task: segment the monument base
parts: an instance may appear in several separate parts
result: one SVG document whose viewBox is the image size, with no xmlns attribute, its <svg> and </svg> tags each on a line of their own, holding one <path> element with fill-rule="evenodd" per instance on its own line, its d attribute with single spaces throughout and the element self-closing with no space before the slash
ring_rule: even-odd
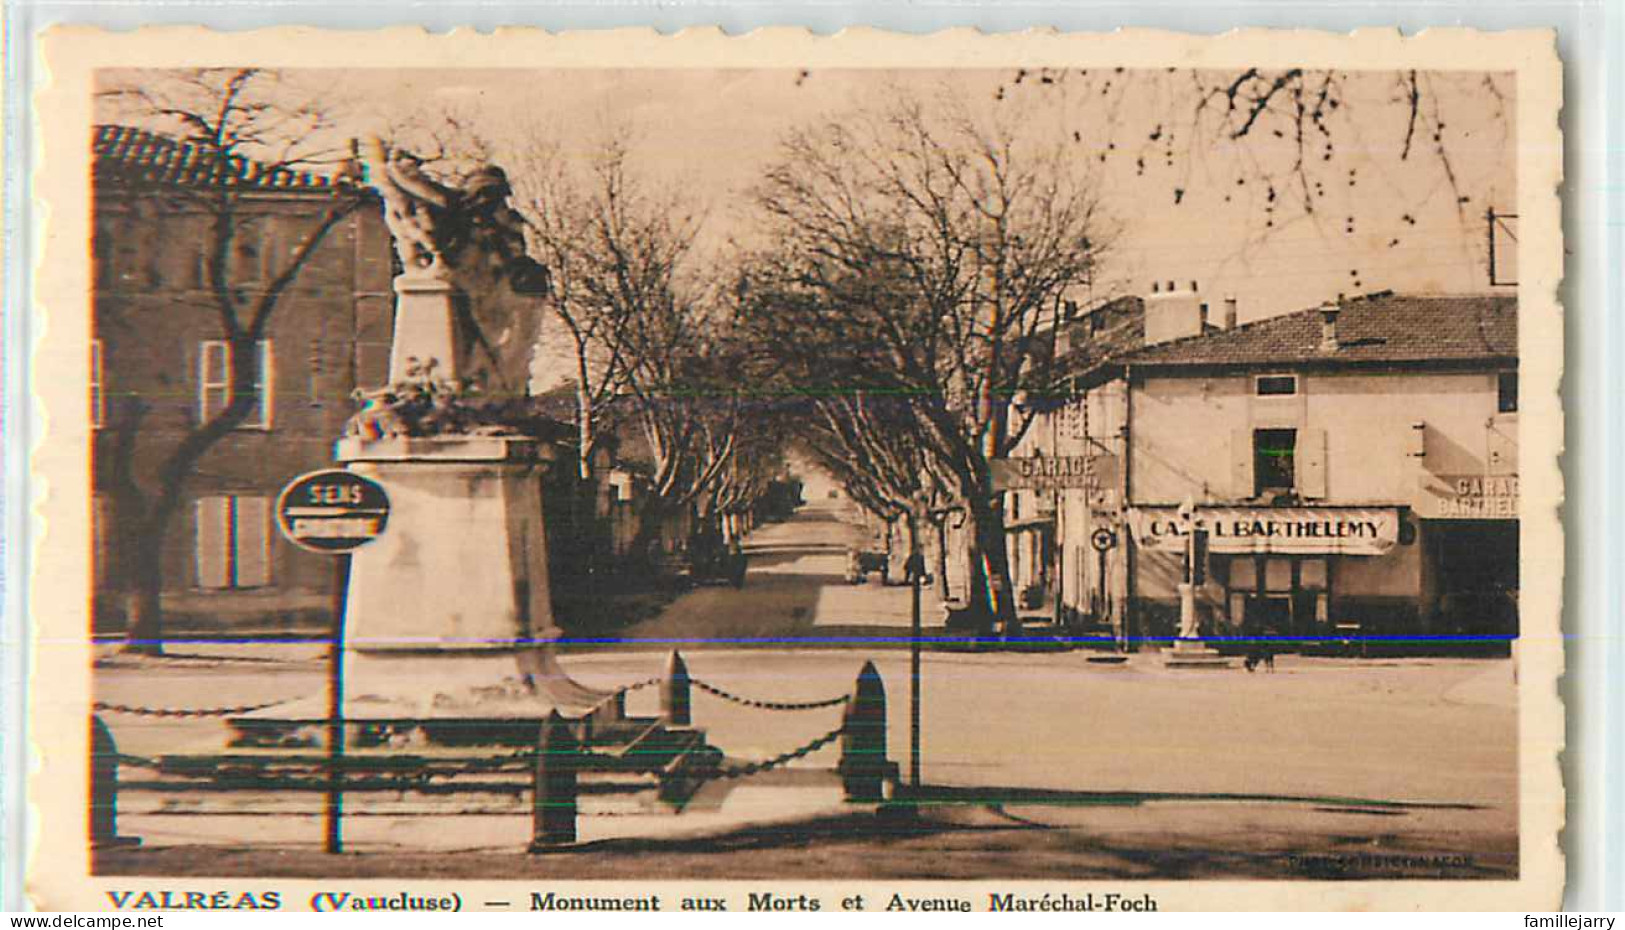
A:
<svg viewBox="0 0 1625 930">
<path fill-rule="evenodd" d="M 1220 669 L 1232 667 L 1232 659 L 1221 654 L 1218 650 L 1208 646 L 1198 639 L 1180 638 L 1174 642 L 1173 647 L 1163 653 L 1163 665 L 1168 668 Z"/>
<path fill-rule="evenodd" d="M 552 613 L 540 482 L 552 449 L 527 436 L 449 435 L 417 438 L 346 439 L 339 444 L 338 458 L 352 470 L 380 482 L 390 498 L 387 531 L 352 556 L 344 632 L 342 715 L 362 744 L 534 744 L 537 726 L 554 711 L 587 727 L 613 728 L 625 718 L 616 694 L 577 683 L 560 665 L 552 643 L 561 634 Z M 233 719 L 238 745 L 283 746 L 309 743 L 311 722 L 328 718 L 327 696 L 317 696 Z"/>
<path fill-rule="evenodd" d="M 578 739 L 614 742 L 640 722 L 627 717 L 621 693 L 588 687 L 574 680 L 560 665 L 550 644 L 526 650 L 449 655 L 444 653 L 362 654 L 346 656 L 342 716 L 347 724 L 347 742 L 358 748 L 417 748 L 437 746 L 534 745 L 541 724 L 554 710 L 577 725 Z M 315 695 L 230 719 L 234 746 L 274 748 L 312 747 L 322 744 L 329 705 L 327 695 Z"/>
</svg>

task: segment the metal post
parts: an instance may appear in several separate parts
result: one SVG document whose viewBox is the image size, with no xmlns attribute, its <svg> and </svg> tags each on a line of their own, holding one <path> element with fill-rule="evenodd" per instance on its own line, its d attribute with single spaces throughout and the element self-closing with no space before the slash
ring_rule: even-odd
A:
<svg viewBox="0 0 1625 930">
<path fill-rule="evenodd" d="M 666 724 L 674 726 L 691 726 L 691 709 L 690 678 L 685 662 L 678 651 L 673 650 L 669 657 L 666 676 L 660 690 L 662 719 Z"/>
<path fill-rule="evenodd" d="M 532 853 L 548 852 L 573 845 L 577 840 L 576 824 L 578 808 L 577 775 L 580 747 L 566 720 L 555 708 L 541 727 L 538 739 L 536 763 L 533 772 L 533 837 L 528 851 Z"/>
<path fill-rule="evenodd" d="M 858 676 L 855 692 L 846 710 L 841 741 L 842 755 L 839 768 L 847 801 L 880 802 L 884 800 L 884 780 L 889 771 L 894 771 L 887 758 L 887 710 L 884 684 L 872 661 L 867 661 Z"/>
<path fill-rule="evenodd" d="M 119 754 L 112 733 L 99 716 L 91 715 L 90 720 L 90 761 L 89 836 L 91 849 L 140 845 L 140 838 L 119 836 L 117 825 L 118 783 Z"/>
<path fill-rule="evenodd" d="M 1065 537 L 1063 533 L 1063 515 L 1062 492 L 1058 487 L 1054 494 L 1054 522 L 1052 534 L 1054 575 L 1053 579 L 1054 591 L 1053 614 L 1053 623 L 1058 632 L 1062 626 L 1064 607 Z"/>
<path fill-rule="evenodd" d="M 343 658 L 348 588 L 351 565 L 351 554 L 343 553 L 334 557 L 334 576 L 332 637 L 329 654 L 329 701 L 327 725 L 327 784 L 325 808 L 325 851 L 330 854 L 342 853 L 342 828 L 343 760 L 345 749 Z"/>
<path fill-rule="evenodd" d="M 910 705 L 910 785 L 917 790 L 921 783 L 921 703 L 923 631 L 921 593 L 921 578 L 924 559 L 919 547 L 917 516 L 911 516 L 909 525 L 910 533 L 910 560 L 917 570 L 912 574 L 910 661 L 911 672 Z"/>
</svg>

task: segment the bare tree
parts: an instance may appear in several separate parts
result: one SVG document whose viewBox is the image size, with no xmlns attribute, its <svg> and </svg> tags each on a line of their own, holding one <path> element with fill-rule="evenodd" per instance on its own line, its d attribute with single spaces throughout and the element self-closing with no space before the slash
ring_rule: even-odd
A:
<svg viewBox="0 0 1625 930">
<path fill-rule="evenodd" d="M 553 290 L 550 308 L 568 338 L 577 404 L 579 477 L 590 478 L 592 460 L 601 440 L 600 422 L 623 404 L 637 360 L 630 355 L 633 349 L 661 349 L 648 324 L 633 332 L 631 320 L 652 312 L 669 321 L 676 277 L 690 250 L 697 222 L 676 201 L 651 195 L 629 174 L 627 140 L 615 135 L 599 147 L 584 170 L 560 156 L 557 147 L 533 137 L 517 164 L 522 206 L 536 256 L 552 272 Z"/>
<path fill-rule="evenodd" d="M 1060 147 L 1029 140 L 1006 125 L 983 125 L 954 111 L 934 112 L 906 98 L 883 110 L 858 113 L 792 134 L 759 188 L 758 203 L 775 238 L 757 271 L 764 290 L 755 302 L 766 347 L 806 378 L 805 390 L 832 396 L 866 394 L 891 398 L 907 413 L 896 417 L 965 505 L 971 528 L 971 601 L 1007 625 L 1014 621 L 1002 510 L 990 477 L 990 462 L 1009 454 L 1031 423 L 1035 410 L 1010 403 L 1018 392 L 1050 394 L 1060 377 L 1055 341 L 1077 311 L 1067 295 L 1088 280 L 1101 256 L 1106 231 L 1090 182 Z M 899 489 L 870 463 L 860 469 L 889 491 Z"/>
<path fill-rule="evenodd" d="M 722 480 L 734 458 L 742 434 L 743 382 L 749 378 L 740 370 L 748 358 L 744 346 L 733 338 L 725 322 L 705 314 L 694 303 L 673 293 L 630 321 L 625 336 L 628 359 L 627 390 L 652 459 L 652 494 L 646 502 L 634 551 L 645 552 L 667 519 L 694 507 Z"/>
<path fill-rule="evenodd" d="M 730 466 L 739 432 L 739 392 L 732 368 L 742 357 L 730 340 L 727 291 L 699 269 L 693 246 L 702 221 L 681 196 L 659 191 L 632 169 L 629 142 L 624 133 L 610 133 L 581 166 L 561 156 L 559 149 L 533 133 L 517 163 L 516 178 L 535 256 L 553 272 L 552 312 L 568 338 L 575 393 L 580 477 L 589 478 L 594 454 L 611 424 L 630 423 L 641 432 L 651 457 L 651 490 L 632 549 L 642 554 L 670 516 L 690 508 L 705 509 Z"/>
<path fill-rule="evenodd" d="M 123 193 L 160 213 L 202 215 L 206 225 L 205 280 L 218 338 L 226 344 L 229 360 L 229 401 L 189 429 L 162 459 L 150 484 L 142 487 L 131 465 L 149 407 L 140 397 L 130 397 L 118 407 L 112 427 L 120 438 L 112 450 L 124 460 L 113 465 L 127 569 L 134 589 L 128 595 L 126 651 L 161 655 L 165 628 L 162 605 L 164 545 L 188 480 L 211 449 L 249 419 L 259 404 L 259 344 L 278 308 L 328 234 L 363 201 L 350 173 L 326 188 L 325 202 L 307 222 L 295 245 L 257 285 L 247 286 L 233 274 L 233 260 L 246 229 L 265 217 L 254 180 L 288 179 L 339 156 L 326 137 L 332 125 L 319 104 L 298 95 L 277 72 L 252 69 L 199 69 L 157 76 L 150 74 L 103 91 L 104 102 L 120 111 L 136 113 L 174 132 L 198 152 L 198 163 L 184 183 L 145 179 L 137 172 L 122 178 Z"/>
<path fill-rule="evenodd" d="M 1250 235 L 1237 245 L 1242 251 L 1271 239 L 1290 227 L 1307 226 L 1330 240 L 1381 233 L 1389 249 L 1404 249 L 1418 232 L 1424 209 L 1436 209 L 1465 228 L 1475 227 L 1497 198 L 1511 194 L 1463 167 L 1492 153 L 1506 151 L 1515 105 L 1512 75 L 1492 72 L 1354 71 L 1300 68 L 1017 69 L 993 90 L 996 105 L 1018 111 L 1031 102 L 1058 111 L 1075 156 L 1103 168 L 1125 168 L 1174 204 L 1198 210 L 1238 206 L 1247 209 Z M 1361 287 L 1361 270 L 1350 268 L 1350 287 Z"/>
</svg>

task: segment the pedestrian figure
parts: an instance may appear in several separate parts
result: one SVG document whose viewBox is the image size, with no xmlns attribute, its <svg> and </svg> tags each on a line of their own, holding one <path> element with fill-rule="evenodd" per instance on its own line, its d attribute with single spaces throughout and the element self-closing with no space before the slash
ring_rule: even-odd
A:
<svg viewBox="0 0 1625 930">
<path fill-rule="evenodd" d="M 925 576 L 925 560 L 923 554 L 917 551 L 910 554 L 905 561 L 905 584 L 911 586 L 920 584 Z"/>
</svg>

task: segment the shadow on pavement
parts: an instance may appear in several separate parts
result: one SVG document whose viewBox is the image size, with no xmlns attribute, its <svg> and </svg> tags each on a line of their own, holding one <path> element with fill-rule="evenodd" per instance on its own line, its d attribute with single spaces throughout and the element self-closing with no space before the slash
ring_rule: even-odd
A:
<svg viewBox="0 0 1625 930">
<path fill-rule="evenodd" d="M 924 785 L 917 789 L 907 789 L 907 795 L 923 807 L 965 805 L 999 806 L 1004 805 L 1040 806 L 1136 806 L 1150 802 L 1237 802 L 1317 805 L 1343 812 L 1430 810 L 1472 811 L 1484 809 L 1482 805 L 1454 802 L 1419 802 L 1325 796 L 1195 792 L 1091 791 L 992 786 L 962 787 Z"/>
</svg>

